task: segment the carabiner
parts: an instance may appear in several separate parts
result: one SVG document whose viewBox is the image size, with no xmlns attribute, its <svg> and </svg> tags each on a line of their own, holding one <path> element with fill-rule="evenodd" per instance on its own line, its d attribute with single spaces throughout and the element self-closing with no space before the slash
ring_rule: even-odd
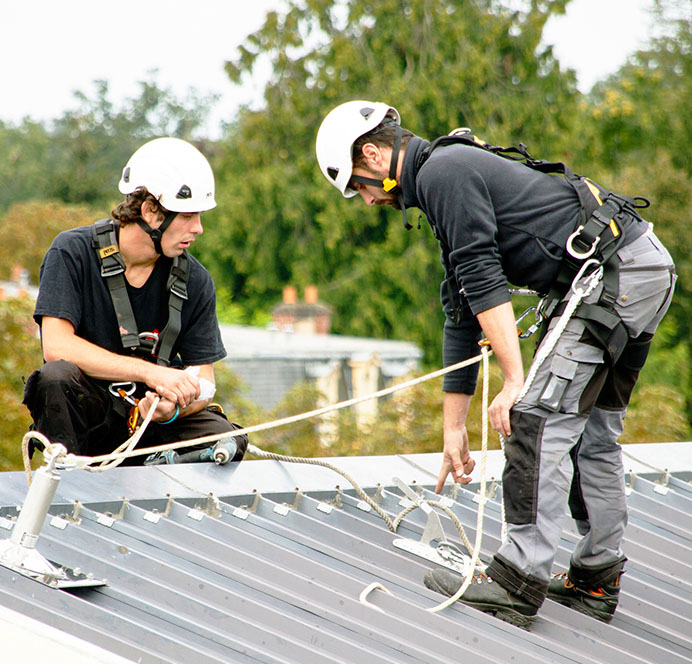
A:
<svg viewBox="0 0 692 664">
<path fill-rule="evenodd" d="M 127 403 L 134 406 L 137 405 L 137 401 L 132 396 L 136 390 L 136 384 L 130 380 L 125 382 L 114 382 L 109 384 L 109 391 L 113 396 L 121 398 Z"/>
</svg>

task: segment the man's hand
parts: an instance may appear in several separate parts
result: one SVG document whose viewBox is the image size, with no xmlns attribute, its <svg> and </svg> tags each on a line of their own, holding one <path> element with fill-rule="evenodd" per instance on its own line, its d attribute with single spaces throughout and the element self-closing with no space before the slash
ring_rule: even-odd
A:
<svg viewBox="0 0 692 664">
<path fill-rule="evenodd" d="M 455 431 L 447 431 L 444 435 L 443 461 L 435 491 L 438 495 L 441 492 L 448 475 L 452 472 L 454 481 L 463 484 L 467 484 L 472 481 L 470 475 L 475 466 L 475 462 L 471 457 L 469 451 L 469 444 L 467 431 L 465 426 Z"/>
<path fill-rule="evenodd" d="M 161 398 L 158 404 L 155 412 L 152 417 L 152 422 L 166 422 L 172 418 L 176 413 L 177 404 L 165 398 Z M 140 416 L 145 419 L 150 410 L 154 401 L 160 395 L 151 391 L 147 391 L 144 397 L 138 401 L 138 405 Z"/>
<path fill-rule="evenodd" d="M 178 405 L 181 410 L 191 405 L 200 396 L 200 388 L 199 379 L 187 372 L 177 369 L 150 364 L 145 377 L 146 384 L 154 390 L 164 400 L 171 402 L 174 406 Z"/>
<path fill-rule="evenodd" d="M 494 398 L 488 410 L 489 420 L 492 428 L 505 438 L 511 434 L 510 419 L 510 410 L 514 404 L 522 388 L 522 384 L 513 383 L 505 381 L 502 389 Z"/>
</svg>

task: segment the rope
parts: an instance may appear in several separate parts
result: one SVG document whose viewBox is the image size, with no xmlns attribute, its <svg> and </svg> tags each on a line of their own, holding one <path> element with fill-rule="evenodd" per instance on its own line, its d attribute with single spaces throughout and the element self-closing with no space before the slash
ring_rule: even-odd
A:
<svg viewBox="0 0 692 664">
<path fill-rule="evenodd" d="M 253 426 L 218 434 L 145 448 L 133 449 L 149 423 L 150 417 L 148 416 L 134 435 L 123 443 L 111 453 L 92 457 L 67 454 L 67 461 L 70 466 L 95 472 L 102 472 L 118 465 L 123 459 L 191 446 L 206 444 L 225 439 L 266 430 L 316 417 L 361 403 L 368 400 L 388 395 L 447 374 L 481 361 L 482 354 L 463 361 L 396 385 L 372 393 L 296 415 Z M 46 443 L 43 455 L 50 454 L 51 442 Z M 153 407 L 148 414 L 153 414 Z M 131 440 L 136 437 L 134 445 Z M 93 464 L 101 464 L 95 468 Z M 112 460 L 118 463 L 111 464 Z"/>
<path fill-rule="evenodd" d="M 488 428 L 488 401 L 489 383 L 488 354 L 487 349 L 483 348 L 483 380 L 482 403 L 482 445 L 479 494 L 480 498 L 477 514 L 475 543 L 472 549 L 467 547 L 472 556 L 465 579 L 455 594 L 437 606 L 425 610 L 433 613 L 438 612 L 456 602 L 463 594 L 471 583 L 479 560 L 482 540 L 482 531 L 486 498 L 486 471 Z"/>
</svg>

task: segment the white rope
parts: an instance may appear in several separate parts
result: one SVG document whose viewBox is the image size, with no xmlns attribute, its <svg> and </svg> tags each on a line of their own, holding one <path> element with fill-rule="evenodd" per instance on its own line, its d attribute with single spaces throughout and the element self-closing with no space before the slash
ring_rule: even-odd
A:
<svg viewBox="0 0 692 664">
<path fill-rule="evenodd" d="M 603 267 L 593 258 L 584 263 L 582 267 L 573 280 L 571 288 L 572 293 L 564 311 L 555 326 L 548 334 L 539 348 L 533 361 L 521 391 L 515 402 L 515 405 L 525 397 L 533 382 L 540 367 L 554 349 L 559 339 L 580 303 L 586 297 L 598 286 L 603 275 Z M 587 268 L 598 266 L 591 274 L 587 274 Z M 586 281 L 584 285 L 579 285 L 582 280 Z"/>
<path fill-rule="evenodd" d="M 98 472 L 112 468 L 109 462 L 117 460 L 121 463 L 122 459 L 191 446 L 195 446 L 266 430 L 320 416 L 376 398 L 382 397 L 450 373 L 481 361 L 483 355 L 479 355 L 419 377 L 372 393 L 296 415 L 265 423 L 223 433 L 146 448 L 132 449 L 131 439 L 136 436 L 138 441 L 150 420 L 149 415 L 153 412 L 153 408 L 133 437 L 127 440 L 111 453 L 92 457 L 68 454 L 66 460 L 68 466 Z M 44 449 L 44 456 L 50 453 L 51 444 L 49 442 Z M 102 464 L 94 468 L 93 464 Z"/>
<path fill-rule="evenodd" d="M 436 613 L 456 602 L 464 593 L 472 581 L 479 560 L 482 540 L 482 532 L 484 516 L 484 510 L 486 499 L 486 467 L 488 432 L 488 403 L 489 381 L 488 352 L 484 347 L 482 351 L 483 361 L 482 421 L 481 461 L 479 495 L 480 499 L 477 514 L 475 543 L 471 552 L 472 556 L 465 579 L 456 593 L 440 604 L 435 607 L 425 609 L 429 612 Z"/>
</svg>

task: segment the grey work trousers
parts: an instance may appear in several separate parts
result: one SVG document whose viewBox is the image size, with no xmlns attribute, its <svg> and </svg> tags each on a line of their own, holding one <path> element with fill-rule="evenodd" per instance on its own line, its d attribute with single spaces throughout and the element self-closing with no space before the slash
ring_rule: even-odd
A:
<svg viewBox="0 0 692 664">
<path fill-rule="evenodd" d="M 572 564 L 587 569 L 600 569 L 623 562 L 624 556 L 621 547 L 627 520 L 623 466 L 618 438 L 622 432 L 627 403 L 644 362 L 653 333 L 669 306 L 675 281 L 673 262 L 660 241 L 650 231 L 618 251 L 620 261 L 618 297 L 614 309 L 626 327 L 629 341 L 615 363 L 590 333 L 584 320 L 573 317 L 552 352 L 540 367 L 524 399 L 513 407 L 511 414 L 512 434 L 505 443 L 506 466 L 503 475 L 503 483 L 507 536 L 488 568 L 489 575 L 505 587 L 540 606 L 545 596 L 555 554 L 560 540 L 568 499 L 582 536 L 572 555 Z M 596 304 L 602 291 L 602 284 L 584 301 Z"/>
</svg>

